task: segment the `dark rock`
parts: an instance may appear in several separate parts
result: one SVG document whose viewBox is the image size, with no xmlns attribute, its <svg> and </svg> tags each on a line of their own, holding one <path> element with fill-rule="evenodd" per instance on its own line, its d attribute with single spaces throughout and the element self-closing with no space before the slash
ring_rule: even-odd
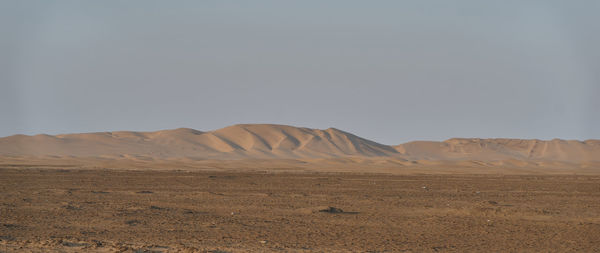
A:
<svg viewBox="0 0 600 253">
<path fill-rule="evenodd" d="M 139 220 L 129 220 L 125 222 L 127 225 L 134 226 L 141 223 Z"/>
<path fill-rule="evenodd" d="M 167 208 L 160 207 L 156 206 L 150 206 L 150 209 L 157 210 L 166 210 Z"/>
<path fill-rule="evenodd" d="M 319 212 L 336 213 L 343 213 L 344 211 L 342 209 L 334 207 L 327 207 L 329 208 L 319 210 Z"/>
</svg>

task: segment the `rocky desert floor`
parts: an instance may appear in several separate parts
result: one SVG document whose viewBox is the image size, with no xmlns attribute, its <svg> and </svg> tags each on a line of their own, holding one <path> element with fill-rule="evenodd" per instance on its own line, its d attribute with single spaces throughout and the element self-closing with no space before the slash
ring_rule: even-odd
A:
<svg viewBox="0 0 600 253">
<path fill-rule="evenodd" d="M 0 252 L 473 252 L 600 252 L 600 176 L 588 175 L 434 175 L 400 175 L 345 173 L 230 172 L 224 171 L 139 171 L 96 169 L 52 169 L 15 167 L 0 169 Z"/>
</svg>

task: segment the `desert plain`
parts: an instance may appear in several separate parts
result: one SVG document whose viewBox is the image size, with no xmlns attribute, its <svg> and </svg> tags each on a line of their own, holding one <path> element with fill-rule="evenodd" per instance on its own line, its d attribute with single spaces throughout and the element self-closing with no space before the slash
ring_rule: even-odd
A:
<svg viewBox="0 0 600 253">
<path fill-rule="evenodd" d="M 146 133 L 122 132 L 64 135 L 13 136 L 0 139 L 0 252 L 575 252 L 600 252 L 600 192 L 599 141 L 488 139 L 454 139 L 442 142 L 415 142 L 392 146 L 376 143 L 336 129 L 320 130 L 277 125 L 238 125 L 210 132 L 182 129 Z"/>
</svg>

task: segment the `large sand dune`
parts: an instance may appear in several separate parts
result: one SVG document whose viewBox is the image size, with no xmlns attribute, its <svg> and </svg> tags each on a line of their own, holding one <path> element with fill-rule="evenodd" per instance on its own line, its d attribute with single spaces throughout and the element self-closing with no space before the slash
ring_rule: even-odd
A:
<svg viewBox="0 0 600 253">
<path fill-rule="evenodd" d="M 416 141 L 394 146 L 383 145 L 334 128 L 323 130 L 271 124 L 241 124 L 207 132 L 184 128 L 151 132 L 133 132 L 125 131 L 75 134 L 52 135 L 17 135 L 0 138 L 0 156 L 59 157 L 75 158 L 80 157 L 148 159 L 171 159 L 176 158 L 229 160 L 252 159 L 332 159 L 336 161 L 347 161 L 339 158 L 353 158 L 352 162 L 360 162 L 370 158 L 391 158 L 401 163 L 411 161 L 469 161 L 492 162 L 506 161 L 537 162 L 558 162 L 583 163 L 600 161 L 600 140 L 579 141 L 554 139 L 549 141 L 512 139 L 450 139 L 442 142 Z"/>
<path fill-rule="evenodd" d="M 279 125 L 255 124 L 236 125 L 208 132 L 203 132 L 185 128 L 152 132 L 108 132 L 58 135 L 54 136 L 46 135 L 27 136 L 23 135 L 16 135 L 0 139 L 0 155 L 19 156 L 60 156 L 83 157 L 134 157 L 145 156 L 155 158 L 187 157 L 208 159 L 277 158 L 327 158 L 351 156 L 392 156 L 397 154 L 396 150 L 392 147 L 373 142 L 334 128 L 322 130 Z"/>
</svg>

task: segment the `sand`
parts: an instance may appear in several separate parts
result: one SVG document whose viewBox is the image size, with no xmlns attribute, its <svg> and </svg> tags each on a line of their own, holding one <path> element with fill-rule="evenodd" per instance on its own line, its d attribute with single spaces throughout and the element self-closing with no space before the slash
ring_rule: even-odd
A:
<svg viewBox="0 0 600 253">
<path fill-rule="evenodd" d="M 595 252 L 600 250 L 600 176 L 548 175 L 395 175 L 346 173 L 230 172 L 144 171 L 19 168 L 0 169 L 0 251 L 11 252 L 353 252 L 561 252 L 569 251 Z"/>
</svg>

